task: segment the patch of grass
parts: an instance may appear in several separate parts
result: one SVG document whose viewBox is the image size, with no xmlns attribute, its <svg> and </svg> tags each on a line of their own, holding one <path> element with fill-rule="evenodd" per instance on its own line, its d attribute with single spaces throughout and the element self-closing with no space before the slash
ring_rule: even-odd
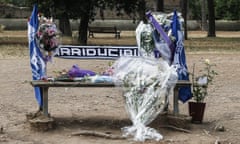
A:
<svg viewBox="0 0 240 144">
<path fill-rule="evenodd" d="M 28 40 L 27 37 L 0 37 L 0 44 L 18 44 L 27 45 L 28 44 Z"/>
<path fill-rule="evenodd" d="M 217 37 L 215 38 L 211 38 L 205 37 L 207 38 L 190 38 L 184 42 L 185 46 L 186 49 L 189 50 L 197 51 L 206 50 L 235 50 L 239 51 L 240 49 L 240 38 L 221 38 Z"/>
</svg>

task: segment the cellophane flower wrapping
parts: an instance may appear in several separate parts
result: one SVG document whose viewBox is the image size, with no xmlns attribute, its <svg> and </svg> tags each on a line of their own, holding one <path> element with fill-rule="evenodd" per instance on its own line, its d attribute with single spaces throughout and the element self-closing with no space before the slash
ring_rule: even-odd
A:
<svg viewBox="0 0 240 144">
<path fill-rule="evenodd" d="M 153 33 L 153 29 L 151 25 L 152 24 L 146 24 L 142 22 L 144 21 L 141 21 L 136 29 L 136 39 L 140 55 L 143 56 L 154 57 L 153 53 L 154 47 L 154 43 L 152 35 Z"/>
<path fill-rule="evenodd" d="M 114 63 L 114 73 L 113 77 L 116 84 L 122 86 L 124 93 L 125 103 L 127 112 L 128 112 L 133 125 L 122 128 L 123 134 L 126 137 L 130 135 L 134 136 L 134 140 L 139 141 L 144 141 L 147 139 L 161 140 L 164 137 L 154 129 L 147 126 L 149 124 L 157 117 L 159 113 L 163 112 L 168 103 L 168 97 L 169 93 L 175 85 L 177 81 L 177 75 L 175 67 L 169 66 L 167 62 L 160 59 L 156 59 L 147 57 L 122 57 Z"/>
</svg>

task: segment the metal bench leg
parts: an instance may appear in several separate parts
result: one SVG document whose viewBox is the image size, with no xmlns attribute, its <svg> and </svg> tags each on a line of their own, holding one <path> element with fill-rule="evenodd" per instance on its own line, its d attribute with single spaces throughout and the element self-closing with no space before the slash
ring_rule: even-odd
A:
<svg viewBox="0 0 240 144">
<path fill-rule="evenodd" d="M 116 39 L 120 39 L 120 32 L 116 32 L 115 37 Z"/>
<path fill-rule="evenodd" d="M 90 39 L 90 37 L 94 38 L 93 32 L 89 32 L 88 38 L 89 37 Z"/>
<path fill-rule="evenodd" d="M 174 99 L 173 97 L 174 101 L 173 114 L 176 115 L 180 114 L 179 113 L 179 108 L 178 101 L 179 87 L 177 86 L 175 86 L 174 91 Z"/>
<path fill-rule="evenodd" d="M 43 95 L 43 114 L 46 116 L 48 116 L 48 87 L 42 87 Z"/>
</svg>

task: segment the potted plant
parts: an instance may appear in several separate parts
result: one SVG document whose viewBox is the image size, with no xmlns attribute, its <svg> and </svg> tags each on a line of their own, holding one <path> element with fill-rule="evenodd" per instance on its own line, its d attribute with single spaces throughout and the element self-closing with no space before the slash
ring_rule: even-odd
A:
<svg viewBox="0 0 240 144">
<path fill-rule="evenodd" d="M 195 101 L 190 101 L 189 104 L 189 113 L 192 118 L 192 122 L 195 123 L 202 123 L 203 118 L 206 104 L 204 101 L 208 93 L 207 91 L 209 84 L 213 84 L 213 80 L 217 73 L 213 68 L 217 64 L 211 64 L 209 60 L 207 58 L 203 63 L 204 65 L 203 70 L 202 68 L 199 72 L 199 74 L 195 74 L 195 63 L 193 66 L 193 72 L 191 73 L 192 77 L 192 92 L 193 100 Z"/>
</svg>

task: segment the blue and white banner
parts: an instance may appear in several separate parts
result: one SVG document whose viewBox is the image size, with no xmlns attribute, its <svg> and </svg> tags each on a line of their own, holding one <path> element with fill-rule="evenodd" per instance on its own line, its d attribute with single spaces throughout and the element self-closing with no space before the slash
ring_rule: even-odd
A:
<svg viewBox="0 0 240 144">
<path fill-rule="evenodd" d="M 157 31 L 161 36 L 161 37 L 167 45 L 168 45 L 169 50 L 165 50 L 163 51 L 168 52 L 164 54 L 168 54 L 163 57 L 167 58 L 168 56 L 168 62 L 171 64 L 173 60 L 173 56 L 175 49 L 174 45 L 173 44 L 173 43 L 170 38 L 166 33 L 162 27 L 156 19 L 152 14 L 150 10 L 149 12 L 146 13 L 146 15 L 149 21 L 152 25 Z M 156 46 L 156 43 L 158 43 L 160 42 L 156 41 L 156 39 L 161 38 L 159 37 L 157 38 L 156 35 L 154 37 L 155 39 L 155 45 L 158 50 L 158 44 Z M 163 48 L 165 49 L 165 47 Z"/>
<path fill-rule="evenodd" d="M 55 56 L 58 57 L 62 58 L 79 59 L 117 59 L 122 56 L 139 56 L 138 47 L 136 46 L 79 46 L 65 45 L 61 45 L 56 51 L 56 52 Z"/>
<path fill-rule="evenodd" d="M 43 59 L 42 54 L 36 42 L 35 37 L 36 31 L 37 33 L 39 23 L 38 18 L 38 12 L 37 5 L 34 5 L 32 13 L 28 23 L 28 35 L 30 54 L 30 62 L 32 70 L 32 76 L 33 80 L 38 80 L 42 78 L 45 74 L 46 65 L 44 60 Z M 37 101 L 40 107 L 43 105 L 42 98 L 42 93 L 39 87 L 34 87 L 35 95 Z"/>
<path fill-rule="evenodd" d="M 180 29 L 180 23 L 178 18 L 177 13 L 175 10 L 174 13 L 171 28 L 172 26 L 172 33 L 175 38 L 176 38 L 175 45 L 175 51 L 174 56 L 173 65 L 177 65 L 178 67 L 177 71 L 178 73 L 178 80 L 189 80 L 188 68 L 187 68 L 185 52 L 184 47 L 183 41 L 184 39 L 184 35 L 182 31 Z M 181 87 L 179 90 L 179 99 L 183 102 L 185 102 L 192 98 L 191 87 L 189 86 L 185 86 L 187 87 Z"/>
</svg>

